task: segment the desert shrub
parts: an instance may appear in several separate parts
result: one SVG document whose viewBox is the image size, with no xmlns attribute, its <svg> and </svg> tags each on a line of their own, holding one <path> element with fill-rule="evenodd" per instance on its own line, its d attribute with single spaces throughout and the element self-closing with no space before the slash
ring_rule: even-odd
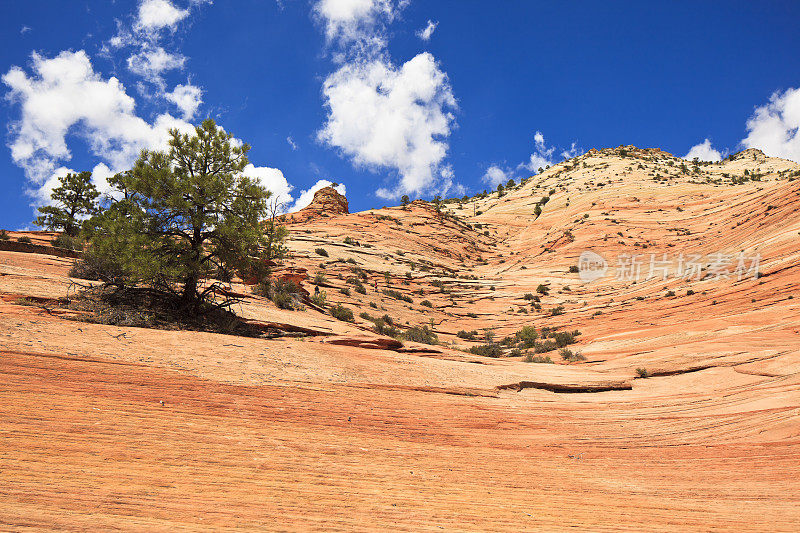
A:
<svg viewBox="0 0 800 533">
<path fill-rule="evenodd" d="M 124 285 L 125 275 L 124 269 L 120 263 L 116 261 L 114 257 L 104 254 L 97 254 L 91 249 L 73 264 L 68 273 L 70 277 L 94 281 L 102 281 L 108 284 L 120 287 Z"/>
<path fill-rule="evenodd" d="M 317 285 L 321 285 L 326 283 L 327 279 L 326 275 L 322 272 L 317 272 L 314 279 L 314 284 Z"/>
<path fill-rule="evenodd" d="M 675 296 L 675 292 L 673 290 L 669 290 L 665 295 L 667 297 L 671 297 Z"/>
<path fill-rule="evenodd" d="M 574 352 L 567 348 L 562 348 L 559 353 L 564 360 L 572 362 L 578 361 L 582 361 L 586 359 L 580 352 Z"/>
<path fill-rule="evenodd" d="M 428 300 L 423 300 L 423 301 L 419 303 L 423 306 L 431 308 L 433 307 L 433 304 Z"/>
<path fill-rule="evenodd" d="M 377 309 L 377 304 L 374 302 L 370 302 L 369 305 L 372 308 Z"/>
<path fill-rule="evenodd" d="M 0 241 L 8 241 L 10 240 L 10 236 L 8 234 L 6 230 L 0 230 Z"/>
<path fill-rule="evenodd" d="M 410 341 L 434 345 L 438 343 L 438 337 L 426 324 L 421 326 L 415 326 L 409 327 L 405 332 L 403 337 Z"/>
<path fill-rule="evenodd" d="M 323 248 L 316 248 L 315 251 L 318 255 L 325 257 L 329 257 L 329 253 Z"/>
<path fill-rule="evenodd" d="M 560 305 L 556 307 L 555 307 L 550 310 L 550 314 L 551 316 L 555 316 L 562 315 L 564 312 L 564 307 Z"/>
<path fill-rule="evenodd" d="M 325 291 L 321 291 L 314 294 L 310 299 L 313 304 L 319 307 L 324 308 L 326 307 L 326 299 L 327 295 Z"/>
<path fill-rule="evenodd" d="M 558 348 L 555 342 L 550 340 L 546 340 L 542 342 L 536 342 L 533 347 L 535 353 L 544 353 L 552 351 Z"/>
<path fill-rule="evenodd" d="M 357 281 L 354 285 L 354 289 L 357 293 L 362 294 L 366 294 L 366 289 L 364 285 L 359 281 Z"/>
<path fill-rule="evenodd" d="M 490 343 L 482 345 L 473 346 L 468 349 L 468 352 L 477 355 L 487 357 L 492 357 L 494 358 L 502 356 L 502 351 L 499 344 L 494 343 Z"/>
<path fill-rule="evenodd" d="M 404 295 L 398 291 L 389 289 L 384 289 L 382 292 L 383 294 L 392 298 L 410 303 L 413 303 L 413 299 L 411 297 Z"/>
<path fill-rule="evenodd" d="M 694 293 L 696 292 L 690 289 L 688 291 L 687 289 L 686 295 L 689 296 L 696 294 Z"/>
<path fill-rule="evenodd" d="M 546 285 L 542 284 L 539 284 L 536 289 L 536 292 L 542 295 L 546 295 L 549 293 L 549 289 Z"/>
<path fill-rule="evenodd" d="M 534 299 L 534 295 L 531 293 L 526 293 L 523 297 L 524 300 L 529 300 L 529 301 Z"/>
<path fill-rule="evenodd" d="M 18 242 L 23 243 L 31 244 L 32 242 L 32 240 L 27 236 L 23 236 L 18 238 Z"/>
<path fill-rule="evenodd" d="M 641 367 L 636 369 L 636 372 L 639 378 L 646 378 L 650 377 L 650 373 L 644 368 L 641 368 Z"/>
<path fill-rule="evenodd" d="M 299 288 L 294 282 L 280 279 L 265 278 L 254 287 L 254 292 L 259 295 L 270 299 L 275 305 L 281 309 L 298 309 L 301 307 L 300 302 Z"/>
<path fill-rule="evenodd" d="M 470 318 L 477 318 L 477 314 L 473 312 L 470 312 L 469 314 L 468 312 L 466 316 Z"/>
<path fill-rule="evenodd" d="M 519 343 L 521 348 L 529 349 L 533 347 L 538 337 L 538 334 L 536 330 L 533 326 L 524 326 L 522 329 L 515 333 L 515 340 Z"/>
<path fill-rule="evenodd" d="M 56 238 L 51 241 L 52 245 L 56 247 L 72 250 L 79 250 L 83 248 L 83 243 L 79 238 L 70 236 L 65 233 L 60 233 Z"/>
<path fill-rule="evenodd" d="M 579 268 L 577 265 L 573 265 L 569 267 L 569 272 L 572 273 L 577 273 L 579 272 Z"/>
<path fill-rule="evenodd" d="M 350 291 L 348 287 L 344 287 L 339 289 L 339 292 L 344 295 L 349 296 L 351 295 Z"/>
<path fill-rule="evenodd" d="M 354 315 L 352 310 L 341 305 L 342 304 L 337 304 L 336 306 L 329 309 L 330 314 L 335 318 L 342 321 L 350 322 L 354 322 Z"/>
<path fill-rule="evenodd" d="M 554 341 L 559 348 L 564 347 L 575 343 L 575 332 L 557 332 L 552 335 Z"/>
<path fill-rule="evenodd" d="M 396 327 L 391 324 L 389 324 L 382 318 L 371 318 L 375 326 L 376 332 L 383 335 L 391 336 L 396 338 L 400 336 L 400 330 Z"/>
<path fill-rule="evenodd" d="M 554 364 L 553 360 L 548 356 L 532 355 L 528 354 L 523 361 L 531 363 L 541 363 Z"/>
<path fill-rule="evenodd" d="M 478 334 L 477 330 L 469 331 L 461 330 L 456 334 L 459 338 L 467 340 L 474 340 Z"/>
</svg>

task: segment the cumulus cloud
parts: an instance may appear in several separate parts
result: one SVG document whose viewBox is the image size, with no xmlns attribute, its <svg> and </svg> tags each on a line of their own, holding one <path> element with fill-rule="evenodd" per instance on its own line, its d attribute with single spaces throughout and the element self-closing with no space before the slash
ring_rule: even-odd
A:
<svg viewBox="0 0 800 533">
<path fill-rule="evenodd" d="M 421 29 L 416 32 L 416 36 L 422 40 L 425 41 L 429 41 L 439 23 L 434 21 L 428 20 L 426 27 Z"/>
<path fill-rule="evenodd" d="M 491 165 L 486 171 L 481 180 L 495 188 L 499 183 L 505 183 L 510 177 L 509 172 L 496 165 Z"/>
<path fill-rule="evenodd" d="M 276 168 L 264 167 L 258 167 L 250 163 L 243 169 L 242 175 L 255 179 L 264 187 L 272 193 L 274 198 L 281 204 L 285 204 L 290 203 L 293 199 L 290 193 L 293 188 L 286 179 L 282 171 Z"/>
<path fill-rule="evenodd" d="M 545 168 L 554 164 L 554 155 L 556 152 L 556 146 L 548 146 L 543 135 L 540 131 L 536 131 L 534 135 L 534 149 L 527 161 L 523 161 L 516 166 L 516 170 L 520 171 L 524 170 L 534 174 L 538 173 L 538 168 Z M 495 164 L 487 168 L 486 172 L 482 177 L 482 181 L 494 187 L 514 177 L 514 173 L 512 169 Z M 568 149 L 563 150 L 558 154 L 564 159 L 569 159 L 578 156 L 583 151 L 573 142 Z"/>
<path fill-rule="evenodd" d="M 337 43 L 342 46 L 351 45 L 355 43 L 372 48 L 381 48 L 386 45 L 382 24 L 386 21 L 390 21 L 407 5 L 408 0 L 395 1 L 391 0 L 318 0 L 313 9 L 315 16 L 325 24 L 325 35 L 329 43 Z"/>
<path fill-rule="evenodd" d="M 763 151 L 768 156 L 779 157 L 800 162 L 800 88 L 790 88 L 782 93 L 778 92 L 774 93 L 767 104 L 756 108 L 752 116 L 747 122 L 748 136 L 740 142 L 747 148 L 757 148 Z"/>
<path fill-rule="evenodd" d="M 333 56 L 340 67 L 327 77 L 323 85 L 324 102 L 327 109 L 327 119 L 317 136 L 320 142 L 338 150 L 354 164 L 374 171 L 389 170 L 399 178 L 397 183 L 377 190 L 378 197 L 396 198 L 405 193 L 419 193 L 433 190 L 442 191 L 453 186 L 452 170 L 444 162 L 448 148 L 447 138 L 454 124 L 453 112 L 457 106 L 448 78 L 430 53 L 422 53 L 400 65 L 394 64 L 386 50 L 386 27 L 406 5 L 408 1 L 376 0 L 319 0 L 314 7 L 315 14 L 325 24 L 326 40 L 339 46 L 339 53 Z"/>
<path fill-rule="evenodd" d="M 158 46 L 153 48 L 145 47 L 139 52 L 130 56 L 127 61 L 128 68 L 131 72 L 159 85 L 163 85 L 162 74 L 170 70 L 181 69 L 185 65 L 186 58 L 179 54 L 168 53 L 164 48 Z"/>
<path fill-rule="evenodd" d="M 534 135 L 534 151 L 529 157 L 529 161 L 519 164 L 518 168 L 524 168 L 534 173 L 538 173 L 538 168 L 543 168 L 554 163 L 553 158 L 553 154 L 555 151 L 555 147 L 547 147 L 543 134 L 537 130 Z M 577 152 L 574 143 L 570 150 Z M 562 155 L 570 153 L 567 151 L 563 151 Z"/>
<path fill-rule="evenodd" d="M 174 30 L 177 23 L 184 19 L 189 15 L 189 11 L 177 8 L 168 0 L 141 0 L 138 9 L 135 27 L 147 31 L 156 31 L 166 28 Z"/>
<path fill-rule="evenodd" d="M 181 112 L 183 120 L 191 120 L 195 115 L 199 107 L 202 103 L 202 89 L 188 83 L 184 85 L 182 84 L 177 85 L 173 91 L 165 94 L 166 99 L 176 105 Z"/>
<path fill-rule="evenodd" d="M 169 129 L 175 127 L 184 131 L 191 131 L 191 125 L 168 114 L 159 114 L 151 124 L 135 115 L 135 100 L 127 94 L 124 86 L 114 77 L 104 79 L 95 71 L 87 54 L 83 50 L 76 52 L 64 51 L 52 58 L 45 58 L 36 53 L 32 53 L 32 71 L 30 75 L 18 66 L 12 67 L 1 79 L 10 88 L 7 98 L 21 107 L 21 118 L 11 124 L 9 145 L 14 163 L 23 168 L 33 188 L 30 193 L 35 197 L 42 197 L 60 162 L 71 160 L 72 155 L 67 143 L 68 136 L 82 139 L 91 151 L 110 170 L 118 171 L 130 167 L 142 149 L 159 149 L 166 146 Z M 43 192 L 36 192 L 44 186 Z"/>
<path fill-rule="evenodd" d="M 377 194 L 388 199 L 409 192 L 418 192 L 431 187 L 448 148 L 447 140 L 454 117 L 449 110 L 456 108 L 456 102 L 446 76 L 439 68 L 432 55 L 423 52 L 398 68 L 383 59 L 347 63 L 325 80 L 323 90 L 328 116 L 327 121 L 317 137 L 327 145 L 338 148 L 356 164 L 376 169 L 383 168 L 395 169 L 400 175 L 400 183 L 393 189 L 380 189 Z"/>
<path fill-rule="evenodd" d="M 295 212 L 309 205 L 313 199 L 314 195 L 318 190 L 332 185 L 333 183 L 327 180 L 322 179 L 315 182 L 317 183 L 310 188 L 302 191 L 300 195 L 292 207 L 287 210 L 290 212 Z M 346 188 L 344 184 L 338 184 L 333 188 L 342 195 L 346 195 Z"/>
<path fill-rule="evenodd" d="M 692 147 L 683 159 L 692 160 L 696 158 L 701 161 L 721 161 L 722 155 L 719 151 L 713 148 L 709 139 L 707 137 L 703 142 Z"/>
<path fill-rule="evenodd" d="M 127 49 L 129 56 L 126 61 L 128 70 L 144 80 L 138 84 L 139 92 L 144 95 L 175 101 L 168 98 L 167 85 L 164 78 L 165 74 L 173 70 L 182 70 L 186 67 L 187 58 L 177 51 L 165 49 L 162 43 L 166 34 L 176 31 L 179 23 L 190 15 L 191 8 L 211 1 L 209 0 L 190 0 L 186 9 L 179 8 L 170 0 L 139 0 L 137 11 L 126 22 L 117 20 L 117 34 L 103 44 L 101 54 L 110 58 L 115 51 Z M 156 91 L 150 91 L 153 86 Z M 183 99 L 188 103 L 190 99 Z"/>
</svg>

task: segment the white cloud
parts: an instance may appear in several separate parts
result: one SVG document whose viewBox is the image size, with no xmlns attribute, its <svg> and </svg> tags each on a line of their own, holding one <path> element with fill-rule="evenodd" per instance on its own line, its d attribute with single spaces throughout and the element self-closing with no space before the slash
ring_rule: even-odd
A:
<svg viewBox="0 0 800 533">
<path fill-rule="evenodd" d="M 486 171 L 481 180 L 485 182 L 495 188 L 499 183 L 505 183 L 510 177 L 508 171 L 504 170 L 496 165 L 491 165 Z"/>
<path fill-rule="evenodd" d="M 537 130 L 534 135 L 534 151 L 529 157 L 528 161 L 519 165 L 518 168 L 525 168 L 533 173 L 537 173 L 539 168 L 543 168 L 554 163 L 552 159 L 555 147 L 547 147 L 543 134 Z M 571 150 L 576 150 L 573 143 Z M 564 151 L 562 155 L 570 152 Z"/>
<path fill-rule="evenodd" d="M 189 10 L 178 9 L 168 0 L 141 0 L 139 5 L 135 27 L 147 31 L 157 31 L 165 28 L 174 29 L 178 22 L 186 18 L 189 14 Z"/>
<path fill-rule="evenodd" d="M 289 204 L 293 199 L 290 193 L 293 188 L 287 181 L 281 170 L 275 168 L 265 167 L 257 167 L 250 163 L 243 169 L 242 175 L 255 179 L 264 187 L 273 193 L 273 198 L 276 198 L 279 203 Z"/>
<path fill-rule="evenodd" d="M 369 42 L 374 46 L 381 48 L 385 45 L 385 40 L 378 26 L 385 20 L 391 21 L 401 9 L 407 5 L 407 0 L 396 2 L 392 0 L 319 0 L 314 7 L 314 14 L 324 22 L 326 39 L 330 43 L 335 41 L 342 45 L 351 44 L 358 41 Z"/>
<path fill-rule="evenodd" d="M 709 139 L 706 138 L 703 143 L 698 144 L 692 147 L 683 159 L 690 160 L 697 158 L 701 161 L 721 161 L 722 155 L 719 151 L 713 148 Z"/>
<path fill-rule="evenodd" d="M 195 115 L 199 107 L 203 103 L 202 94 L 203 90 L 187 82 L 185 85 L 180 84 L 175 87 L 172 92 L 165 93 L 165 98 L 169 101 L 176 105 L 181 112 L 184 120 L 191 120 Z"/>
<path fill-rule="evenodd" d="M 295 212 L 309 205 L 313 199 L 314 194 L 320 189 L 332 185 L 332 181 L 324 180 L 318 180 L 311 188 L 302 191 L 300 195 L 288 212 Z M 344 184 L 338 184 L 333 188 L 342 195 L 346 195 L 346 188 Z"/>
<path fill-rule="evenodd" d="M 164 48 L 158 46 L 152 48 L 148 47 L 144 47 L 140 52 L 133 55 L 128 58 L 127 63 L 128 69 L 132 72 L 154 83 L 159 84 L 163 83 L 161 76 L 166 71 L 183 68 L 186 58 L 181 55 L 167 52 Z"/>
<path fill-rule="evenodd" d="M 424 41 L 429 41 L 438 25 L 438 22 L 433 22 L 435 21 L 428 20 L 425 28 L 421 29 L 416 32 L 416 36 Z"/>
<path fill-rule="evenodd" d="M 740 142 L 747 148 L 757 148 L 763 151 L 768 156 L 779 157 L 800 162 L 800 88 L 791 88 L 782 93 L 777 92 L 772 95 L 768 103 L 755 109 L 754 113 L 747 123 L 748 136 Z"/>
<path fill-rule="evenodd" d="M 130 168 L 142 149 L 160 149 L 166 146 L 169 128 L 176 127 L 184 131 L 193 131 L 191 125 L 168 114 L 161 114 L 150 124 L 135 114 L 135 100 L 127 94 L 124 86 L 115 78 L 104 79 L 94 71 L 90 60 L 84 51 L 73 52 L 63 51 L 58 56 L 47 59 L 33 52 L 31 76 L 19 67 L 12 67 L 1 79 L 10 89 L 7 99 L 20 105 L 21 117 L 10 125 L 10 146 L 13 161 L 24 169 L 32 188 L 30 192 L 34 197 L 41 196 L 35 189 L 47 187 L 59 163 L 70 160 L 72 155 L 67 143 L 67 137 L 83 139 L 91 152 L 112 172 Z"/>
<path fill-rule="evenodd" d="M 519 171 L 524 169 L 534 174 L 536 174 L 540 168 L 544 169 L 548 166 L 552 166 L 555 162 L 553 156 L 557 149 L 553 146 L 548 146 L 543 135 L 540 131 L 536 131 L 534 135 L 534 150 L 527 160 L 517 165 L 515 170 Z M 513 173 L 510 169 L 502 167 L 498 165 L 490 165 L 481 180 L 495 187 L 513 177 Z M 564 159 L 569 159 L 578 156 L 583 151 L 573 142 L 569 148 L 561 151 L 560 156 Z"/>
<path fill-rule="evenodd" d="M 449 147 L 447 139 L 454 124 L 453 111 L 457 106 L 448 78 L 430 53 L 421 53 L 399 66 L 392 62 L 386 49 L 386 26 L 408 5 L 408 0 L 318 0 L 314 7 L 314 15 L 324 23 L 327 43 L 339 46 L 332 59 L 341 66 L 326 78 L 322 88 L 328 117 L 317 137 L 320 142 L 337 149 L 355 165 L 366 167 L 373 171 L 388 170 L 400 177 L 398 183 L 377 190 L 376 195 L 385 198 L 396 198 L 403 194 L 435 190 L 444 191 L 453 186 L 452 169 L 443 163 Z"/>
<path fill-rule="evenodd" d="M 431 54 L 421 53 L 398 68 L 387 60 L 378 58 L 347 63 L 325 80 L 323 89 L 328 115 L 326 124 L 318 133 L 318 138 L 327 145 L 338 148 L 356 164 L 375 169 L 382 168 L 394 169 L 400 174 L 400 181 L 394 189 L 379 189 L 378 196 L 392 198 L 408 192 L 420 192 L 434 185 L 436 174 L 447 152 L 448 145 L 445 139 L 449 134 L 454 118 L 450 110 L 457 106 L 446 75 L 439 68 Z"/>
<path fill-rule="evenodd" d="M 291 136 L 287 136 L 286 140 L 292 149 L 294 151 L 298 150 L 298 146 L 295 142 Z"/>
<path fill-rule="evenodd" d="M 32 28 L 26 25 L 23 25 L 20 30 L 20 34 L 23 35 L 28 32 L 31 31 Z"/>
</svg>

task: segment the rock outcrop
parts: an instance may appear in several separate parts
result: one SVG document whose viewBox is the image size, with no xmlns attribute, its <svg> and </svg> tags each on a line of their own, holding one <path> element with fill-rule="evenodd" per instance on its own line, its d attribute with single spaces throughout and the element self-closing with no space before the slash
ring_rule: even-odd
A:
<svg viewBox="0 0 800 533">
<path fill-rule="evenodd" d="M 320 189 L 315 193 L 312 201 L 309 205 L 297 212 L 285 216 L 286 222 L 302 222 L 321 217 L 328 217 L 349 214 L 349 207 L 347 198 L 332 187 L 328 186 Z"/>
</svg>

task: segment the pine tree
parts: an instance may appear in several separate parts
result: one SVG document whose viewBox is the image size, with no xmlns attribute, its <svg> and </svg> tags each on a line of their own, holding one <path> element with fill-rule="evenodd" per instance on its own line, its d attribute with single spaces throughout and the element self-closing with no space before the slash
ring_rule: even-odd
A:
<svg viewBox="0 0 800 533">
<path fill-rule="evenodd" d="M 99 193 L 91 181 L 92 172 L 82 172 L 77 174 L 69 173 L 59 179 L 60 185 L 52 190 L 51 197 L 55 205 L 41 207 L 37 210 L 42 214 L 33 222 L 38 226 L 46 228 L 52 231 L 62 230 L 68 235 L 73 237 L 78 234 L 82 226 L 83 219 L 96 213 L 98 208 L 97 201 Z"/>
<path fill-rule="evenodd" d="M 272 194 L 251 178 L 241 175 L 248 162 L 249 145 L 236 143 L 231 134 L 217 127 L 213 120 L 207 119 L 190 136 L 171 129 L 168 152 L 144 151 L 131 171 L 116 175 L 113 183 L 126 196 L 92 220 L 90 253 L 97 257 L 115 261 L 118 266 L 119 278 L 127 285 L 142 285 L 179 295 L 186 306 L 196 309 L 204 302 L 212 300 L 220 284 L 202 282 L 214 276 L 228 280 L 234 273 L 262 277 L 268 268 L 265 252 L 268 246 L 273 254 L 286 232 L 273 233 L 273 241 L 269 244 L 262 222 L 269 212 L 267 201 Z"/>
</svg>

